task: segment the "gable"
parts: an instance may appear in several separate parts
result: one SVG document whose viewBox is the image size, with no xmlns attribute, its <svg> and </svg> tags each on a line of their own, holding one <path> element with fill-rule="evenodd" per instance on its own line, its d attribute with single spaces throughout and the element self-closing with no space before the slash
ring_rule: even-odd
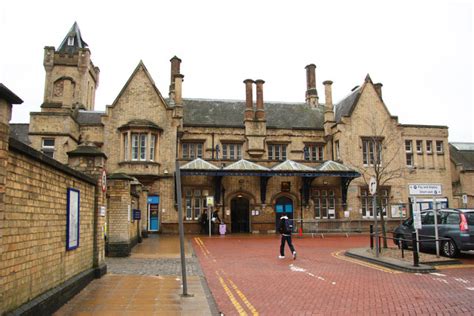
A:
<svg viewBox="0 0 474 316">
<path fill-rule="evenodd" d="M 166 108 L 170 108 L 156 86 L 151 76 L 141 60 L 114 101 L 110 107 L 113 108 L 120 103 L 127 104 L 144 109 L 141 107 L 159 104 Z"/>
</svg>

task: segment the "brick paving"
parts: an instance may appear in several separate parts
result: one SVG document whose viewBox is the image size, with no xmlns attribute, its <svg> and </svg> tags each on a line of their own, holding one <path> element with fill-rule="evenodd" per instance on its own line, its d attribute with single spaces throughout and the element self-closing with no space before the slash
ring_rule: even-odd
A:
<svg viewBox="0 0 474 316">
<path fill-rule="evenodd" d="M 230 236 L 209 238 L 201 236 L 193 238 L 193 246 L 219 310 L 226 315 L 238 315 L 243 313 L 265 315 L 376 315 L 386 314 L 395 315 L 474 315 L 474 254 L 463 255 L 462 260 L 468 267 L 450 267 L 431 274 L 421 274 L 405 273 L 375 266 L 342 256 L 345 249 L 367 246 L 368 237 L 293 238 L 298 255 L 297 261 L 292 260 L 286 248 L 287 259 L 278 259 L 279 236 Z"/>
</svg>

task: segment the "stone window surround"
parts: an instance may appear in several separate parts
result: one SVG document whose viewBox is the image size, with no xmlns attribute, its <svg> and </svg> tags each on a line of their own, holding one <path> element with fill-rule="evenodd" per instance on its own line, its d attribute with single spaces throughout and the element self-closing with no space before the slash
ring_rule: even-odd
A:
<svg viewBox="0 0 474 316">
<path fill-rule="evenodd" d="M 323 143 L 311 142 L 305 142 L 304 145 L 304 151 L 303 149 L 304 155 L 304 160 L 307 161 L 324 161 L 324 148 L 325 144 Z"/>
<path fill-rule="evenodd" d="M 159 137 L 160 135 L 158 131 L 147 129 L 140 129 L 132 128 L 121 132 L 121 162 L 134 163 L 153 163 L 159 160 L 158 154 L 159 142 Z M 145 134 L 147 135 L 146 140 L 145 155 L 145 159 L 140 159 L 140 145 L 138 146 L 139 154 L 138 159 L 132 159 L 132 134 L 139 134 L 137 135 Z M 155 140 L 154 147 L 154 157 L 150 157 L 151 155 L 151 147 L 153 136 Z"/>
</svg>

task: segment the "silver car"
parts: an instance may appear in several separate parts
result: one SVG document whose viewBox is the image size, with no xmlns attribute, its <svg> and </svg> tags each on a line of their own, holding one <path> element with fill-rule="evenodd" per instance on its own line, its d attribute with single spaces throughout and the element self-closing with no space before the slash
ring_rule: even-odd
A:
<svg viewBox="0 0 474 316">
<path fill-rule="evenodd" d="M 442 209 L 437 211 L 438 235 L 440 239 L 440 251 L 442 255 L 449 257 L 455 257 L 459 255 L 460 251 L 474 250 L 474 209 Z M 419 231 L 420 249 L 435 249 L 435 235 L 434 214 L 434 210 L 423 210 L 421 214 L 422 227 Z M 404 247 L 411 246 L 412 232 L 414 232 L 413 223 L 413 219 L 409 218 L 394 230 L 393 234 L 395 244 Z"/>
</svg>

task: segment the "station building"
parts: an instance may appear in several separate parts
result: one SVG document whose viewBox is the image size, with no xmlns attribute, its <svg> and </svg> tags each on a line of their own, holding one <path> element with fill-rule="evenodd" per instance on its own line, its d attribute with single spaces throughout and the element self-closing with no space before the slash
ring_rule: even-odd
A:
<svg viewBox="0 0 474 316">
<path fill-rule="evenodd" d="M 181 60 L 176 56 L 171 59 L 170 85 L 167 95 L 158 89 L 144 63 L 140 61 L 112 103 L 103 111 L 95 111 L 95 94 L 99 84 L 100 69 L 92 63 L 90 51 L 75 22 L 57 49 L 47 46 L 44 50 L 44 67 L 46 72 L 43 101 L 40 112 L 31 112 L 30 124 L 11 124 L 12 136 L 64 164 L 69 164 L 73 156 L 106 157 L 107 189 L 107 228 L 109 249 L 122 248 L 125 255 L 141 236 L 151 232 L 175 233 L 178 229 L 178 218 L 176 186 L 176 160 L 180 167 L 185 232 L 200 232 L 199 219 L 202 213 L 210 211 L 207 197 L 214 197 L 213 209 L 217 210 L 229 233 L 275 233 L 277 221 L 283 211 L 296 220 L 297 226 L 303 232 L 366 229 L 373 219 L 372 197 L 368 185 L 372 176 L 377 179 L 377 200 L 388 224 L 397 224 L 408 215 L 411 199 L 416 192 L 417 202 L 425 208 L 433 202 L 429 191 L 410 192 L 415 186 L 440 188 L 437 197 L 439 202 L 449 206 L 452 197 L 450 153 L 448 143 L 448 128 L 444 126 L 402 124 L 389 110 L 390 100 L 383 100 L 382 83 L 374 83 L 369 74 L 339 102 L 332 102 L 332 81 L 326 80 L 321 87 L 316 80 L 316 66 L 312 64 L 305 66 L 306 84 L 305 100 L 298 102 L 269 102 L 264 99 L 264 80 L 245 79 L 242 85 L 242 100 L 193 99 L 184 97 L 184 76 L 181 72 Z M 134 220 L 133 210 L 141 210 L 141 220 Z"/>
</svg>

